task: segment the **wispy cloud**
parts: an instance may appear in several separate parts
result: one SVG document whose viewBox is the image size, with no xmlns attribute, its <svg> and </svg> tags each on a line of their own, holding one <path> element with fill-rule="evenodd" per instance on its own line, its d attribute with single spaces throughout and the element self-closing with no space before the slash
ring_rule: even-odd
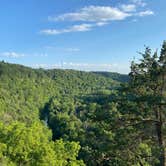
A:
<svg viewBox="0 0 166 166">
<path fill-rule="evenodd" d="M 92 24 L 81 24 L 79 25 L 74 25 L 65 29 L 49 29 L 41 30 L 40 32 L 41 34 L 50 35 L 56 35 L 65 33 L 74 32 L 81 32 L 90 31 L 93 26 Z"/>
<path fill-rule="evenodd" d="M 148 4 L 143 0 L 130 0 L 130 2 L 136 4 L 138 6 L 144 7 Z"/>
<path fill-rule="evenodd" d="M 130 14 L 120 10 L 120 9 L 109 6 L 88 6 L 83 8 L 79 11 L 71 13 L 68 13 L 53 17 L 54 16 L 50 16 L 49 19 L 51 21 L 66 21 L 64 20 L 71 21 L 78 21 L 95 22 L 99 22 L 115 20 L 122 20 L 129 16 L 130 16 Z"/>
<path fill-rule="evenodd" d="M 136 5 L 134 4 L 129 4 L 125 5 L 127 4 L 123 4 L 119 7 L 125 12 L 131 12 L 136 11 Z"/>
<path fill-rule="evenodd" d="M 74 47 L 60 47 L 53 45 L 48 45 L 43 47 L 46 49 L 47 49 L 51 50 L 49 49 L 63 52 L 77 52 L 81 51 L 80 48 Z"/>
<path fill-rule="evenodd" d="M 147 11 L 142 11 L 136 14 L 137 15 L 141 17 L 152 15 L 154 15 L 154 12 L 150 10 L 145 10 Z"/>
<path fill-rule="evenodd" d="M 64 51 L 71 52 L 79 52 L 81 50 L 78 48 L 67 48 L 63 50 L 66 50 Z"/>
<path fill-rule="evenodd" d="M 132 19 L 136 19 L 137 17 L 141 17 L 153 15 L 155 13 L 151 10 L 145 10 L 144 6 L 148 5 L 142 0 L 129 0 L 130 3 L 122 4 L 118 5 L 117 7 L 107 6 L 89 6 L 81 8 L 81 9 L 74 12 L 65 13 L 60 15 L 54 16 L 49 16 L 48 19 L 50 21 L 55 22 L 59 21 L 74 22 L 75 24 L 69 27 L 61 29 L 54 28 L 52 29 L 44 29 L 40 31 L 40 34 L 51 35 L 56 35 L 65 33 L 76 32 L 82 32 L 91 31 L 95 27 L 99 27 L 104 26 L 108 24 L 112 21 L 121 21 L 126 19 L 130 17 L 132 17 Z M 80 24 L 75 23 L 75 22 L 79 22 Z"/>
<path fill-rule="evenodd" d="M 1 54 L 0 52 L 0 56 L 11 58 L 18 58 L 26 56 L 25 55 L 25 54 L 13 52 L 2 52 Z"/>
<path fill-rule="evenodd" d="M 97 26 L 99 27 L 104 26 L 110 23 L 106 22 L 97 22 L 96 25 Z"/>
<path fill-rule="evenodd" d="M 39 57 L 47 57 L 48 55 L 49 54 L 43 53 L 38 54 L 40 53 L 35 53 L 33 54 L 32 55 L 32 56 Z"/>
<path fill-rule="evenodd" d="M 45 29 L 40 31 L 40 34 L 51 35 L 56 35 L 65 33 L 76 32 L 84 32 L 92 30 L 94 27 L 99 27 L 104 26 L 108 24 L 107 22 L 98 22 L 96 23 L 92 23 L 84 24 L 74 25 L 65 29 Z"/>
<path fill-rule="evenodd" d="M 20 53 L 12 51 L 7 51 L 9 52 L 2 52 L 0 53 L 0 57 L 14 58 L 29 57 L 46 57 L 49 56 L 45 53 L 31 53 L 33 54 Z"/>
</svg>

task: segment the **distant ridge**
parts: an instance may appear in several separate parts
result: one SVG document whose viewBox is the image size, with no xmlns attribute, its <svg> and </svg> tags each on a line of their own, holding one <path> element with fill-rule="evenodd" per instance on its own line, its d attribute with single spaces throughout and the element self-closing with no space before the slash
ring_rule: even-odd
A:
<svg viewBox="0 0 166 166">
<path fill-rule="evenodd" d="M 114 80 L 121 82 L 128 82 L 129 80 L 129 76 L 126 74 L 122 74 L 114 72 L 110 72 L 96 71 L 97 72 L 93 72 L 93 73 L 104 76 L 104 77 L 108 77 L 113 79 Z"/>
<path fill-rule="evenodd" d="M 72 69 L 53 69 L 35 68 L 30 67 L 19 64 L 15 64 L 2 61 L 0 63 L 0 75 L 2 72 L 5 73 L 7 72 L 10 76 L 11 73 L 14 73 L 16 75 L 21 72 L 26 72 L 26 74 L 33 72 L 41 73 L 42 72 L 46 74 L 51 73 L 57 71 L 55 72 L 60 72 L 61 74 L 67 72 L 75 73 L 85 73 L 95 75 L 101 76 L 106 78 L 110 78 L 115 81 L 122 82 L 128 82 L 129 78 L 128 75 L 118 73 L 114 72 L 102 71 L 94 71 L 96 72 L 90 71 L 83 71 Z"/>
</svg>

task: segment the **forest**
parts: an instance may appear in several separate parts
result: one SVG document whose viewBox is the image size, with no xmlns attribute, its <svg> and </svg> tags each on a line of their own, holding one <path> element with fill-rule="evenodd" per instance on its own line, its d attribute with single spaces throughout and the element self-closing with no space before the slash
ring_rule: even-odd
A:
<svg viewBox="0 0 166 166">
<path fill-rule="evenodd" d="M 2 61 L 0 63 L 0 165 L 5 166 L 103 166 L 166 166 L 166 41 L 164 41 L 160 51 L 153 51 L 148 47 L 141 53 L 142 59 L 131 62 L 131 72 L 127 75 L 108 72 L 88 72 L 72 70 L 52 69 L 35 69 L 16 64 L 12 64 Z"/>
</svg>

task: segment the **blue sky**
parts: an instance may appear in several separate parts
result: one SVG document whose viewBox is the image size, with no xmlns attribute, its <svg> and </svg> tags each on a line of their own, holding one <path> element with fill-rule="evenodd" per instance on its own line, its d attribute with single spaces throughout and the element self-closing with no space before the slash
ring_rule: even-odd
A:
<svg viewBox="0 0 166 166">
<path fill-rule="evenodd" d="M 69 68 L 81 70 L 94 70 L 111 71 L 123 73 L 128 73 L 130 62 L 134 57 L 139 59 L 140 55 L 136 52 L 144 50 L 144 45 L 150 46 L 152 49 L 160 48 L 162 41 L 166 39 L 166 12 L 165 8 L 166 4 L 166 0 L 11 0 L 0 0 L 0 19 L 1 23 L 0 28 L 0 60 L 4 60 L 8 62 L 21 64 L 34 67 L 55 68 Z"/>
</svg>

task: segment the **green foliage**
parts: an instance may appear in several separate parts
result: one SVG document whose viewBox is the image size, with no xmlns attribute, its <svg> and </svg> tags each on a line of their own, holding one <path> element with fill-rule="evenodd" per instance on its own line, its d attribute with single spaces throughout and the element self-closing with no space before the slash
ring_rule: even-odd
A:
<svg viewBox="0 0 166 166">
<path fill-rule="evenodd" d="M 0 64 L 0 122 L 0 161 L 0 165 L 30 165 L 34 166 L 41 165 L 45 166 L 49 165 L 56 166 L 84 166 L 84 162 L 89 166 L 165 166 L 166 158 L 166 125 L 166 46 L 166 42 L 164 42 L 159 57 L 157 52 L 152 53 L 151 49 L 147 47 L 144 53 L 140 53 L 143 57 L 138 63 L 132 62 L 129 76 L 106 72 L 85 72 L 69 70 L 55 70 L 33 69 L 17 65 L 13 65 L 2 62 Z"/>
<path fill-rule="evenodd" d="M 69 70 L 53 70 L 33 69 L 18 65 L 0 62 L 0 120 L 3 124 L 1 127 L 1 134 L 0 145 L 2 150 L 0 154 L 1 160 L 1 164 L 8 165 L 20 165 L 18 164 L 27 165 L 73 165 L 71 166 L 80 165 L 84 165 L 82 161 L 76 160 L 77 155 L 80 148 L 78 144 L 71 141 L 80 141 L 79 137 L 86 139 L 85 131 L 82 118 L 85 118 L 85 114 L 80 112 L 80 108 L 83 107 L 84 98 L 85 96 L 100 92 L 104 97 L 104 93 L 110 94 L 110 89 L 114 89 L 119 83 L 110 78 L 94 73 Z M 40 124 L 40 119 L 44 120 L 45 124 L 52 129 L 53 137 L 50 132 Z M 60 140 L 62 137 L 65 141 Z M 55 143 L 50 140 L 54 139 Z"/>
<path fill-rule="evenodd" d="M 84 165 L 83 161 L 79 160 L 76 159 L 80 148 L 79 144 L 75 142 L 63 142 L 62 140 L 58 140 L 54 142 L 52 141 L 51 132 L 50 130 L 49 130 L 41 124 L 39 123 L 35 123 L 28 127 L 23 123 L 17 122 L 7 125 L 7 126 L 3 124 L 0 125 L 0 148 L 1 146 L 0 155 L 0 162 L 3 163 L 5 162 L 10 165 L 21 165 L 48 166 L 52 165 L 53 166 L 64 166 L 71 165 L 75 166 L 79 165 Z"/>
<path fill-rule="evenodd" d="M 33 121 L 37 121 L 38 119 L 39 112 L 52 97 L 61 97 L 61 95 L 69 95 L 72 97 L 80 96 L 93 93 L 99 90 L 104 90 L 112 88 L 118 85 L 118 82 L 113 80 L 114 79 L 104 77 L 94 73 L 77 71 L 69 70 L 51 70 L 37 69 L 33 69 L 19 65 L 11 64 L 0 62 L 0 104 L 1 108 L 0 115 L 0 120 L 7 123 L 13 120 L 18 120 L 24 122 L 30 123 Z"/>
</svg>

